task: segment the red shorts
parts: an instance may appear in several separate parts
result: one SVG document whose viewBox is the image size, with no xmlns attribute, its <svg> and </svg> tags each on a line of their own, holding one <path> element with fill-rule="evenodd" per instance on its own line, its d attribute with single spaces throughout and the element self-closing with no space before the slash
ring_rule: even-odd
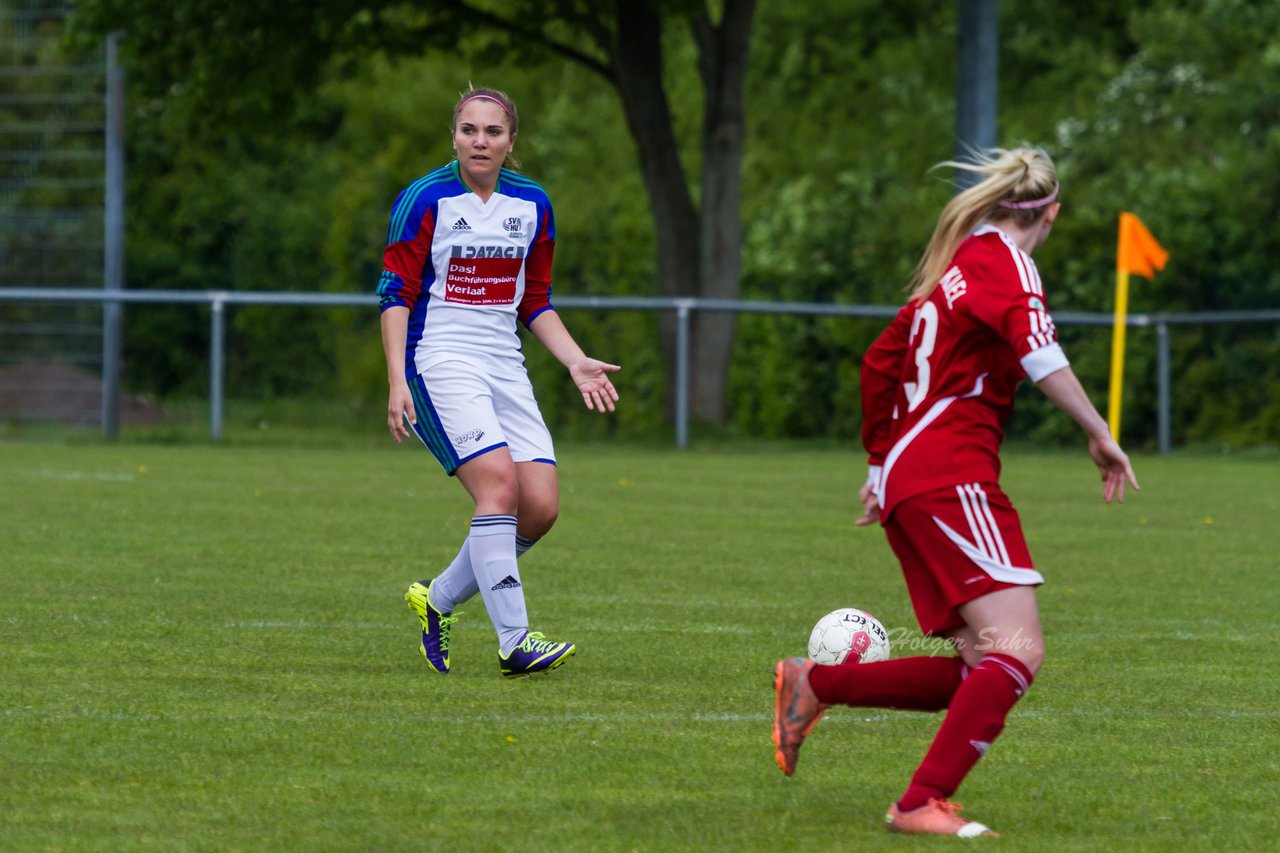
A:
<svg viewBox="0 0 1280 853">
<path fill-rule="evenodd" d="M 965 625 L 958 607 L 986 594 L 1013 586 L 1043 584 L 1043 578 L 1034 568 L 1017 513 L 1008 498 L 995 483 L 972 483 L 918 495 L 894 507 L 885 527 L 889 542 L 900 562 L 918 622 L 924 634 L 936 634 Z"/>
</svg>

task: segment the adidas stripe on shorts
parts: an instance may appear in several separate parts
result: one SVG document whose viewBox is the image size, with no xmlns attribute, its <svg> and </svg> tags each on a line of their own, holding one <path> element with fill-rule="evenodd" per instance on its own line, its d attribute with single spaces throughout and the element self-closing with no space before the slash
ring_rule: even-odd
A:
<svg viewBox="0 0 1280 853">
<path fill-rule="evenodd" d="M 917 618 L 924 633 L 933 634 L 964 626 L 958 607 L 988 593 L 1015 586 L 1043 584 L 1044 579 L 1034 568 L 1017 512 L 999 486 L 993 483 L 968 483 L 926 493 L 910 498 L 894 507 L 885 527 L 890 546 L 899 559 Z"/>
<path fill-rule="evenodd" d="M 422 374 L 410 378 L 409 384 L 418 421 L 411 427 L 449 475 L 453 475 L 459 466 L 471 459 L 505 445 L 515 462 L 539 461 L 555 464 L 553 443 L 536 401 L 527 375 L 491 374 L 469 363 L 458 361 L 446 361 L 429 366 Z"/>
</svg>

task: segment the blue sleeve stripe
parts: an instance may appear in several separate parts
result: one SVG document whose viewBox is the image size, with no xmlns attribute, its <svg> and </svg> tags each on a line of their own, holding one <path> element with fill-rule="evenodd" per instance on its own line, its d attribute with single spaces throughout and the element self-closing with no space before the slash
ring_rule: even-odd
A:
<svg viewBox="0 0 1280 853">
<path fill-rule="evenodd" d="M 452 180 L 453 176 L 452 170 L 446 166 L 432 172 L 416 181 L 402 192 L 394 205 L 387 237 L 387 244 L 401 241 L 406 238 L 405 231 L 409 217 L 416 206 L 421 195 L 429 188 L 437 184 Z"/>
<path fill-rule="evenodd" d="M 519 173 L 509 169 L 503 168 L 500 173 L 501 179 L 514 185 L 542 190 L 542 187 L 534 181 Z"/>
<path fill-rule="evenodd" d="M 549 196 L 543 187 L 534 181 L 516 172 L 503 168 L 500 173 L 500 185 L 504 184 L 513 189 L 528 191 L 541 195 L 544 201 L 549 201 Z"/>
<path fill-rule="evenodd" d="M 402 278 L 397 274 L 389 270 L 383 270 L 376 291 L 379 298 L 379 308 L 383 311 L 392 306 L 397 305 L 408 306 L 406 302 L 401 295 L 404 285 Z"/>
<path fill-rule="evenodd" d="M 397 293 L 403 288 L 403 281 L 399 275 L 389 270 L 383 270 L 376 291 L 380 297 L 386 297 Z"/>
</svg>

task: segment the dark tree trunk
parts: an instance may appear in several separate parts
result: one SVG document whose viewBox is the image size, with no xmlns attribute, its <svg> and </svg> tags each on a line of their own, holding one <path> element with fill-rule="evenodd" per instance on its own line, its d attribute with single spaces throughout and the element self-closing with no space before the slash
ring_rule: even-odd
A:
<svg viewBox="0 0 1280 853">
<path fill-rule="evenodd" d="M 646 188 L 656 237 L 658 292 L 665 296 L 685 296 L 699 293 L 699 237 L 698 218 L 678 152 L 669 105 L 663 85 L 662 17 L 649 3 L 632 0 L 616 0 L 617 27 L 611 51 L 616 83 L 631 134 L 637 146 L 642 176 Z M 672 415 L 675 399 L 675 319 L 665 314 L 660 324 L 662 353 L 668 368 L 668 416 Z"/>
<path fill-rule="evenodd" d="M 704 5 L 692 23 L 699 54 L 698 65 L 705 96 L 702 147 L 701 210 L 695 207 L 679 156 L 666 94 L 663 88 L 662 17 L 653 4 L 634 0 L 616 0 L 617 30 L 610 50 L 615 78 L 630 130 L 636 142 L 656 233 L 658 285 L 660 295 L 736 299 L 740 294 L 742 228 L 740 216 L 741 169 L 745 140 L 744 94 L 750 35 L 757 0 L 727 0 L 720 23 L 713 23 Z M 727 412 L 727 384 L 737 319 L 729 313 L 696 312 L 692 332 L 690 391 L 693 419 L 722 424 Z M 666 314 L 661 324 L 663 354 L 668 367 L 669 411 L 675 400 L 675 318 Z"/>
<path fill-rule="evenodd" d="M 699 68 L 705 93 L 701 189 L 702 204 L 699 214 L 699 296 L 718 299 L 737 299 L 741 292 L 742 223 L 740 210 L 742 161 L 745 143 L 745 81 L 749 63 L 749 45 L 756 0 L 727 0 L 719 25 L 713 25 L 704 10 L 694 26 L 699 49 Z M 727 414 L 728 375 L 736 331 L 735 314 L 698 312 L 693 337 L 692 414 L 695 419 L 717 424 L 723 423 Z"/>
<path fill-rule="evenodd" d="M 697 292 L 698 264 L 698 242 L 697 215 L 680 160 L 667 98 L 663 86 L 662 18 L 648 3 L 631 0 L 618 0 L 616 42 L 613 48 L 617 84 L 629 128 L 636 143 L 655 228 L 657 244 L 658 287 L 661 295 L 689 295 Z"/>
</svg>

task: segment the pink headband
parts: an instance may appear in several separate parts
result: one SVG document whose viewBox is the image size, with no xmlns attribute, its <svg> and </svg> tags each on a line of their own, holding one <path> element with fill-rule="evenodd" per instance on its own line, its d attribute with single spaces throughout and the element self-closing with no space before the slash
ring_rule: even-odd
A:
<svg viewBox="0 0 1280 853">
<path fill-rule="evenodd" d="M 1033 209 L 1042 207 L 1050 204 L 1055 201 L 1058 196 L 1060 187 L 1059 183 L 1055 182 L 1053 189 L 1048 195 L 1042 198 L 1025 201 L 1017 202 L 1005 200 L 998 202 L 998 207 L 1009 209 Z"/>
<path fill-rule="evenodd" d="M 455 110 L 455 115 L 468 103 L 474 100 L 483 99 L 489 100 L 499 105 L 508 116 L 509 119 L 513 119 L 510 110 L 501 101 L 494 97 L 486 94 L 474 94 L 465 98 L 460 102 Z"/>
</svg>

